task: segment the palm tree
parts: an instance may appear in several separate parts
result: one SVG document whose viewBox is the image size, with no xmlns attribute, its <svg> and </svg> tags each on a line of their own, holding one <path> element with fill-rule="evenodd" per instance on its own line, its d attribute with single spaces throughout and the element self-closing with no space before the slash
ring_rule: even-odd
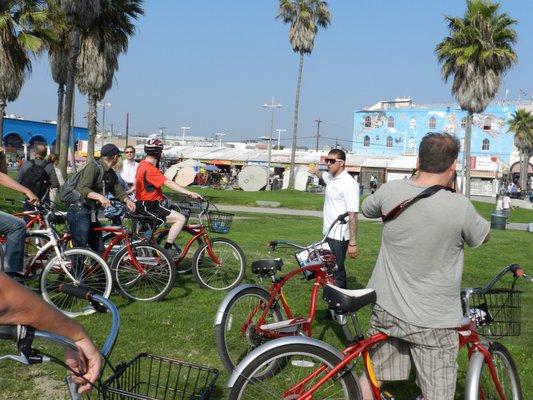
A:
<svg viewBox="0 0 533 400">
<path fill-rule="evenodd" d="M 525 193 L 528 186 L 528 174 L 529 158 L 533 151 L 533 114 L 529 111 L 523 109 L 519 109 L 514 113 L 512 114 L 512 118 L 509 122 L 509 131 L 514 134 L 514 140 L 516 148 L 519 150 L 520 156 L 520 186 L 523 194 Z"/>
<path fill-rule="evenodd" d="M 88 27 L 100 13 L 101 7 L 101 0 L 58 0 L 61 10 L 65 16 L 65 20 L 70 29 L 68 62 L 67 63 L 67 75 L 64 104 L 61 117 L 60 125 L 60 140 L 59 167 L 62 173 L 63 177 L 67 177 L 67 164 L 70 127 L 71 121 L 75 86 L 76 64 L 80 46 L 80 36 L 84 29 Z"/>
<path fill-rule="evenodd" d="M 304 54 L 311 54 L 314 46 L 314 41 L 319 27 L 327 28 L 331 21 L 331 15 L 327 7 L 327 2 L 319 0 L 280 0 L 277 18 L 290 25 L 289 34 L 289 40 L 294 52 L 300 55 L 297 83 L 295 100 L 295 104 L 291 158 L 291 166 L 289 182 L 289 188 L 294 189 L 295 179 L 295 155 L 297 144 L 297 134 L 298 122 L 299 102 L 303 65 L 303 58 Z"/>
<path fill-rule="evenodd" d="M 474 113 L 482 113 L 493 99 L 498 91 L 502 75 L 515 63 L 517 58 L 512 46 L 516 41 L 517 35 L 513 27 L 517 22 L 504 13 L 499 13 L 499 4 L 490 2 L 486 0 L 467 0 L 467 9 L 463 18 L 446 16 L 450 35 L 436 46 L 438 61 L 442 64 L 441 74 L 445 82 L 453 76 L 452 92 L 462 109 L 467 111 L 467 118 L 465 131 L 463 157 L 463 178 L 466 197 L 470 197 L 470 156 L 472 123 Z"/>
<path fill-rule="evenodd" d="M 44 27 L 47 17 L 47 12 L 40 1 L 36 0 L 20 1 L 11 0 L 2 4 L 0 16 L 0 145 L 3 144 L 3 127 L 5 108 L 8 102 L 16 100 L 21 90 L 27 73 L 31 71 L 30 53 L 39 53 L 50 38 L 50 31 Z"/>
<path fill-rule="evenodd" d="M 87 116 L 89 136 L 88 145 L 88 159 L 94 159 L 94 144 L 96 136 L 97 116 L 97 102 L 103 99 L 106 93 L 112 86 L 114 74 L 118 67 L 118 56 L 127 51 L 129 39 L 135 32 L 134 20 L 145 13 L 142 7 L 142 0 L 110 0 L 103 3 L 101 13 L 82 36 L 80 51 L 77 61 L 77 70 L 76 81 L 81 92 L 88 95 L 88 112 Z"/>
</svg>

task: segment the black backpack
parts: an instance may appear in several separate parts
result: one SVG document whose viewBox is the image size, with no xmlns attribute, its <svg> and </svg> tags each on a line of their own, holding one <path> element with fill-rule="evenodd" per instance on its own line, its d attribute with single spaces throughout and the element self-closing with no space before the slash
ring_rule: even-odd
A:
<svg viewBox="0 0 533 400">
<path fill-rule="evenodd" d="M 34 160 L 30 160 L 31 165 L 29 169 L 27 169 L 22 178 L 21 184 L 29 189 L 40 199 L 42 199 L 50 188 L 51 186 L 51 179 L 45 168 L 48 163 L 42 165 L 38 165 Z"/>
<path fill-rule="evenodd" d="M 84 169 L 80 169 L 76 174 L 72 176 L 67 180 L 63 186 L 60 191 L 60 200 L 64 203 L 68 205 L 78 202 L 84 202 L 83 198 L 76 188 L 81 174 Z M 91 161 L 96 164 L 98 168 L 98 173 L 97 180 L 99 181 L 104 179 L 104 173 L 103 168 L 99 162 Z M 105 193 L 105 180 L 104 182 L 104 195 Z"/>
</svg>

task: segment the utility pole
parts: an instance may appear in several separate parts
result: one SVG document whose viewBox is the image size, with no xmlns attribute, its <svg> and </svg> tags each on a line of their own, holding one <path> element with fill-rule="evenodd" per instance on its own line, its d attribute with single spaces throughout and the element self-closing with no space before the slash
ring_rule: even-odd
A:
<svg viewBox="0 0 533 400">
<path fill-rule="evenodd" d="M 338 138 L 335 138 L 335 148 L 338 148 Z"/>
<path fill-rule="evenodd" d="M 269 136 L 267 160 L 267 178 L 265 190 L 270 190 L 270 174 L 271 158 L 272 138 L 273 134 L 274 112 L 275 108 L 280 108 L 283 106 L 280 104 L 275 102 L 274 96 L 272 96 L 271 104 L 265 104 L 261 107 L 270 109 L 271 111 L 270 132 Z"/>
<path fill-rule="evenodd" d="M 317 123 L 316 141 L 316 147 L 315 149 L 317 155 L 318 153 L 319 144 L 320 130 L 320 125 L 323 121 L 319 118 L 318 119 L 314 121 Z"/>
<path fill-rule="evenodd" d="M 183 144 L 185 147 L 185 137 L 186 131 L 191 129 L 191 128 L 187 126 L 183 126 L 180 128 L 182 131 L 182 138 Z"/>
<path fill-rule="evenodd" d="M 126 146 L 128 146 L 129 132 L 129 111 L 126 116 Z"/>
<path fill-rule="evenodd" d="M 164 130 L 167 128 L 165 127 L 160 127 L 158 128 L 162 139 L 163 146 L 165 145 L 164 132 Z"/>
</svg>

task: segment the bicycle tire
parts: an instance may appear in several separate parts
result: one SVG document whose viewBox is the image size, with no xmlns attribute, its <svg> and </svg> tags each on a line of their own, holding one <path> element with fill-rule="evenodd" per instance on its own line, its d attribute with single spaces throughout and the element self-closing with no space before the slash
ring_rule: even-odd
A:
<svg viewBox="0 0 533 400">
<path fill-rule="evenodd" d="M 252 399 L 256 400 L 277 399 L 298 399 L 299 395 L 316 383 L 334 366 L 341 362 L 341 358 L 336 354 L 312 342 L 304 344 L 295 343 L 280 345 L 267 350 L 251 361 L 243 370 L 230 391 L 229 398 L 237 400 Z M 313 395 L 313 399 L 332 399 L 361 400 L 362 397 L 358 381 L 350 370 L 346 370 L 343 374 L 323 384 Z M 311 379 L 303 387 L 302 392 L 287 395 L 286 391 L 294 386 L 308 376 L 321 365 L 328 366 L 327 370 Z M 277 363 L 283 366 L 273 374 L 265 375 L 263 370 L 273 363 Z"/>
<path fill-rule="evenodd" d="M 258 286 L 244 289 L 236 294 L 228 303 L 227 307 L 223 312 L 221 324 L 215 326 L 215 335 L 216 347 L 220 358 L 224 366 L 229 372 L 233 372 L 236 365 L 249 353 L 255 348 L 265 342 L 264 338 L 252 336 L 253 328 L 257 319 L 264 310 L 260 303 L 265 304 L 270 298 L 270 292 Z M 284 319 L 282 311 L 278 304 L 274 303 L 275 305 L 264 323 L 271 323 L 280 321 Z M 250 317 L 253 310 L 257 310 L 252 318 L 252 323 L 246 327 L 246 333 L 241 332 L 243 326 Z M 238 317 L 236 312 L 243 311 L 244 319 Z"/>
<path fill-rule="evenodd" d="M 211 240 L 211 248 L 221 263 L 219 264 L 214 263 L 208 252 L 208 245 L 205 243 L 198 248 L 193 258 L 193 275 L 200 287 L 215 290 L 228 290 L 237 286 L 242 280 L 244 276 L 246 262 L 244 254 L 240 247 L 234 242 L 225 238 L 215 238 Z"/>
<path fill-rule="evenodd" d="M 131 264 L 129 251 L 129 247 L 124 247 L 117 253 L 113 259 L 112 269 L 114 274 L 116 288 L 120 295 L 129 299 L 139 301 L 162 301 L 174 287 L 176 276 L 176 272 L 173 260 L 163 248 L 157 245 L 150 243 L 139 243 L 130 247 L 138 261 L 144 267 L 144 274 L 140 274 L 136 267 Z"/>
<path fill-rule="evenodd" d="M 95 312 L 94 308 L 86 303 L 88 301 L 57 291 L 60 284 L 71 284 L 75 286 L 80 286 L 102 296 L 107 298 L 110 296 L 112 288 L 112 277 L 110 269 L 106 262 L 95 252 L 85 248 L 74 248 L 62 252 L 61 256 L 66 263 L 70 273 L 77 281 L 72 281 L 59 266 L 59 261 L 57 256 L 51 259 L 42 272 L 40 282 L 40 288 L 43 299 L 70 317 L 76 317 L 82 315 L 88 315 Z"/>
<path fill-rule="evenodd" d="M 510 353 L 504 345 L 498 342 L 492 342 L 487 347 L 491 355 L 496 371 L 499 380 L 507 400 L 522 400 L 522 394 L 519 375 L 518 374 L 516 365 Z M 468 369 L 465 400 L 499 400 L 500 397 L 496 389 L 489 370 L 488 366 L 483 358 L 482 362 L 478 362 L 473 366 L 474 370 Z"/>
</svg>

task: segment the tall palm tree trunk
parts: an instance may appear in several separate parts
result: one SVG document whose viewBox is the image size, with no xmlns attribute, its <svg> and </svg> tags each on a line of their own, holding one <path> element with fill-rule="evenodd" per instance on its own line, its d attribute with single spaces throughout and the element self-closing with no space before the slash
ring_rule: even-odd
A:
<svg viewBox="0 0 533 400">
<path fill-rule="evenodd" d="M 97 100 L 95 95 L 89 93 L 88 100 L 88 111 L 87 115 L 88 133 L 88 145 L 87 150 L 88 160 L 94 160 L 95 141 L 96 137 L 97 117 Z"/>
<path fill-rule="evenodd" d="M 4 99 L 0 99 L 0 146 L 4 147 L 3 146 L 3 142 L 4 124 L 4 114 L 6 106 L 6 102 Z"/>
<path fill-rule="evenodd" d="M 521 194 L 525 195 L 528 188 L 528 180 L 529 154 L 528 149 L 524 147 L 524 148 L 520 149 L 520 182 Z"/>
<path fill-rule="evenodd" d="M 69 147 L 69 139 L 71 115 L 72 113 L 73 98 L 75 87 L 75 80 L 76 60 L 79 50 L 79 33 L 74 29 L 71 34 L 71 45 L 69 55 L 69 60 L 67 82 L 66 86 L 65 101 L 63 111 L 61 118 L 61 131 L 59 163 L 59 167 L 65 180 L 67 176 L 67 162 Z"/>
<path fill-rule="evenodd" d="M 58 153 L 60 152 L 61 135 L 61 126 L 63 107 L 65 90 L 63 84 L 59 84 L 57 92 L 58 96 L 57 114 L 56 123 L 56 139 L 54 149 L 55 152 Z"/>
<path fill-rule="evenodd" d="M 464 188 L 464 193 L 467 198 L 470 198 L 470 182 L 471 172 L 470 168 L 471 148 L 471 139 L 473 119 L 473 113 L 470 111 L 468 111 L 465 129 L 464 143 L 463 156 L 463 167 L 462 165 L 463 173 L 462 187 Z"/>
<path fill-rule="evenodd" d="M 296 91 L 295 102 L 294 120 L 293 129 L 293 133 L 291 153 L 291 164 L 290 171 L 288 189 L 295 189 L 295 159 L 297 143 L 298 114 L 299 112 L 299 100 L 301 87 L 301 83 L 303 67 L 303 52 L 300 53 L 300 58 L 298 76 Z"/>
</svg>

